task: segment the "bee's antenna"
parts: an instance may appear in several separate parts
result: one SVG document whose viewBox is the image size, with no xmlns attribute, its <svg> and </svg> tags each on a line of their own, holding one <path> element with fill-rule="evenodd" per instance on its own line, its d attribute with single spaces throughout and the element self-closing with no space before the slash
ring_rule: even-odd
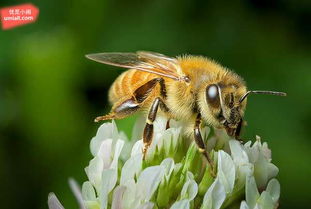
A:
<svg viewBox="0 0 311 209">
<path fill-rule="evenodd" d="M 262 94 L 273 95 L 282 96 L 286 96 L 287 94 L 283 92 L 267 91 L 260 91 L 256 90 L 254 91 L 248 91 L 240 98 L 239 103 L 242 103 L 246 97 L 250 94 Z"/>
<path fill-rule="evenodd" d="M 218 84 L 217 83 L 217 88 L 219 96 L 221 108 L 223 112 L 224 110 L 224 106 L 222 98 L 222 93 L 220 88 Z"/>
</svg>

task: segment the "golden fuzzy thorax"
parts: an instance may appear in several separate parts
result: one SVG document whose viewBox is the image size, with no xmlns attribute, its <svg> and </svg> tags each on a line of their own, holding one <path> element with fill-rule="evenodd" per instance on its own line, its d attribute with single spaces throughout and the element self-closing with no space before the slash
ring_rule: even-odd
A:
<svg viewBox="0 0 311 209">
<path fill-rule="evenodd" d="M 201 113 L 204 122 L 215 127 L 222 128 L 222 125 L 216 117 L 222 108 L 215 108 L 208 105 L 206 101 L 206 87 L 212 84 L 218 84 L 221 88 L 222 98 L 224 105 L 223 115 L 228 119 L 230 115 L 230 109 L 228 106 L 230 95 L 231 93 L 234 97 L 234 106 L 239 106 L 240 114 L 242 117 L 244 113 L 246 101 L 241 104 L 238 103 L 239 99 L 246 93 L 246 87 L 243 79 L 233 72 L 215 62 L 215 61 L 199 56 L 184 56 L 177 59 L 183 73 L 190 78 L 190 83 L 182 82 L 177 82 L 166 78 L 167 94 L 166 104 L 171 111 L 170 116 L 175 119 L 185 121 L 192 123 L 195 119 L 196 115 L 195 112 Z"/>
</svg>

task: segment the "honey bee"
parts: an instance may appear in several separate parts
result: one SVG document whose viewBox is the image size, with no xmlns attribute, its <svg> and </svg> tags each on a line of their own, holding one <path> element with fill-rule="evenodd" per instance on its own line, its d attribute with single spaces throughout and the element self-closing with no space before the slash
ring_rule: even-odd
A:
<svg viewBox="0 0 311 209">
<path fill-rule="evenodd" d="M 109 100 L 113 105 L 110 113 L 106 115 L 97 117 L 95 121 L 114 119 L 121 119 L 131 115 L 136 112 L 141 110 L 147 112 L 147 116 L 146 123 L 143 134 L 143 153 L 144 159 L 153 137 L 153 123 L 156 118 L 158 112 L 165 115 L 169 120 L 172 119 L 182 121 L 189 125 L 191 132 L 201 154 L 202 152 L 211 166 L 212 163 L 201 135 L 200 130 L 202 123 L 216 128 L 225 129 L 229 136 L 239 139 L 240 134 L 243 123 L 243 118 L 247 101 L 247 97 L 251 94 L 266 94 L 283 96 L 287 93 L 270 91 L 248 91 L 245 83 L 240 76 L 210 59 L 200 56 L 183 56 L 175 58 L 168 57 L 162 54 L 152 52 L 140 51 L 135 53 L 99 53 L 86 55 L 87 58 L 102 63 L 129 69 L 121 74 L 114 82 L 109 91 Z"/>
</svg>

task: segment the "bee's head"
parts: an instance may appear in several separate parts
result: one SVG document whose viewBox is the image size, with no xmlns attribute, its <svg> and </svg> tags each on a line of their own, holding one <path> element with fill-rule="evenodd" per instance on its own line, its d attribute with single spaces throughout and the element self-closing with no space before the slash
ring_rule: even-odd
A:
<svg viewBox="0 0 311 209">
<path fill-rule="evenodd" d="M 259 91 L 246 91 L 246 87 L 243 85 L 234 85 L 236 84 L 225 85 L 221 83 L 214 83 L 206 86 L 205 91 L 203 94 L 204 99 L 200 100 L 202 101 L 200 106 L 201 112 L 202 117 L 209 123 L 214 126 L 218 128 L 224 128 L 227 132 L 228 135 L 236 138 L 239 136 L 241 128 L 243 121 L 244 112 L 246 107 L 246 100 L 247 96 L 251 93 L 264 94 L 271 94 L 285 96 L 286 94 L 281 92 Z M 205 103 L 203 106 L 202 102 Z"/>
<path fill-rule="evenodd" d="M 207 85 L 205 89 L 204 96 L 205 108 L 200 108 L 203 110 L 202 115 L 207 121 L 209 123 L 218 128 L 225 128 L 229 136 L 238 136 L 239 134 L 242 123 L 242 117 L 244 116 L 244 112 L 246 104 L 246 100 L 242 103 L 239 102 L 239 98 L 246 92 L 246 88 L 244 86 L 240 87 L 233 85 L 225 85 L 218 83 L 214 83 L 216 84 L 211 84 Z"/>
</svg>

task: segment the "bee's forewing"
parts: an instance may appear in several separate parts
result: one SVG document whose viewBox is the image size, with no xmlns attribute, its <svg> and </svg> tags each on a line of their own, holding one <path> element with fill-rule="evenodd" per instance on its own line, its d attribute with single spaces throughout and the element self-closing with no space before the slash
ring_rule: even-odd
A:
<svg viewBox="0 0 311 209">
<path fill-rule="evenodd" d="M 150 52 L 141 51 L 136 53 L 102 53 L 90 54 L 86 55 L 86 57 L 97 62 L 115 66 L 126 68 L 134 69 L 155 74 L 170 78 L 176 80 L 180 80 L 181 76 L 179 68 L 176 59 L 168 57 L 164 55 L 156 53 Z"/>
</svg>

